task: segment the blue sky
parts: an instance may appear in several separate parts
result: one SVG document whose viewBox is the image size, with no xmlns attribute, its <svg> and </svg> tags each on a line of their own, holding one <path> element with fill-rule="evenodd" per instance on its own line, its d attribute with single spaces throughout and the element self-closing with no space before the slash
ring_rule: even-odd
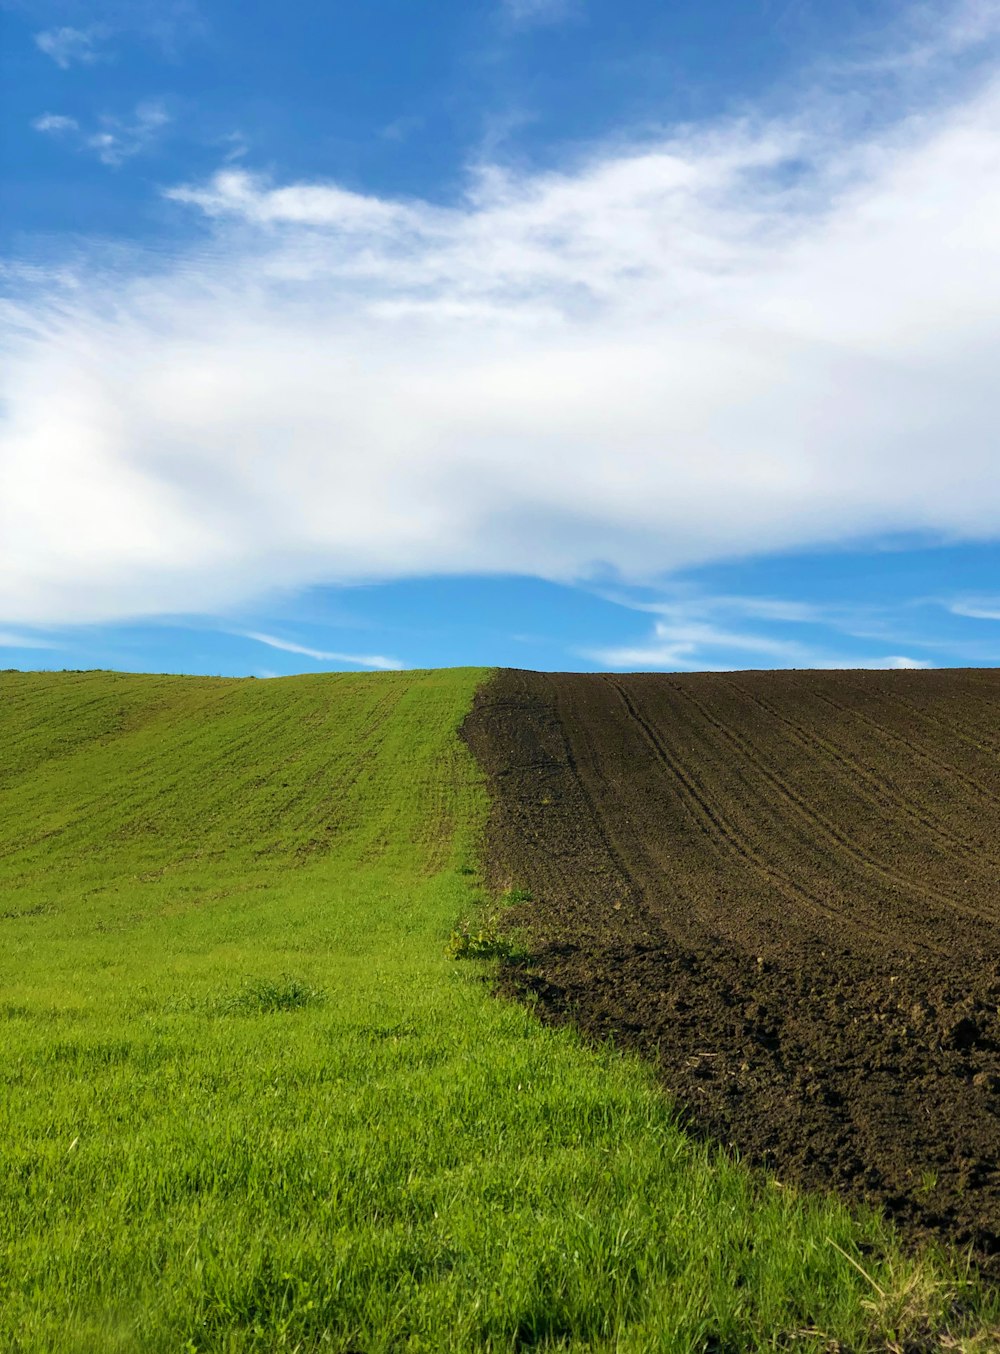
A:
<svg viewBox="0 0 1000 1354">
<path fill-rule="evenodd" d="M 89 667 L 265 675 L 330 668 L 498 663 L 557 669 L 980 665 L 1000 663 L 1000 484 L 995 387 L 1000 330 L 1000 2 L 978 0 L 917 5 L 868 0 L 708 0 L 698 5 L 562 0 L 244 6 L 207 0 L 1 0 L 3 369 L 0 373 L 0 667 Z"/>
</svg>

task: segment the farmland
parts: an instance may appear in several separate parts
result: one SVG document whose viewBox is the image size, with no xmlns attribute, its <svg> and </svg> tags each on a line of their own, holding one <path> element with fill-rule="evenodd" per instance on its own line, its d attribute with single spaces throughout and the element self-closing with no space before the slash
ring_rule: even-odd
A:
<svg viewBox="0 0 1000 1354">
<path fill-rule="evenodd" d="M 544 679 L 460 670 L 239 681 L 99 673 L 0 674 L 0 1348 L 22 1354 L 242 1351 L 690 1351 L 996 1348 L 997 1298 L 953 1255 L 914 1252 L 879 1215 L 745 1164 L 684 1125 L 653 1069 L 584 1038 L 548 998 L 558 985 L 587 1032 L 623 1031 L 615 1001 L 633 1002 L 638 1047 L 645 1017 L 640 947 L 658 964 L 676 949 L 677 1004 L 690 999 L 682 962 L 707 932 L 714 896 L 699 882 L 714 849 L 684 802 L 676 806 L 677 861 L 639 855 L 639 843 L 660 841 L 667 771 L 624 706 L 612 705 L 631 771 L 652 797 L 627 840 L 587 771 L 566 770 L 566 728 L 583 740 L 608 716 L 606 685 L 583 683 L 580 709 L 552 709 Z M 489 964 L 457 962 L 445 952 L 458 921 L 477 925 L 525 886 L 538 889 L 529 920 L 539 935 L 536 967 L 502 966 L 505 982 L 536 986 L 529 1005 L 496 999 Z M 786 934 L 753 909 L 754 886 L 735 884 L 732 929 L 713 943 L 764 955 L 760 981 L 779 975 L 798 925 L 805 940 L 818 913 L 789 907 Z M 978 1035 L 947 1054 L 987 1068 L 974 941 L 991 927 L 985 882 L 971 881 L 957 935 L 968 936 L 965 1000 Z M 965 857 L 982 820 L 956 823 L 944 798 L 932 808 L 942 858 L 921 867 L 924 890 L 945 891 L 944 860 Z M 679 890 L 698 905 L 689 931 L 654 929 L 667 864 Z M 963 744 L 962 776 L 987 788 L 988 753 Z M 510 854 L 510 788 L 524 794 L 523 842 Z M 770 862 L 764 835 L 740 826 L 742 848 Z M 622 993 L 609 992 L 606 962 L 619 946 Z M 466 727 L 485 774 L 457 735 L 480 687 L 483 691 Z M 489 813 L 489 868 L 497 891 L 487 894 L 481 851 Z M 587 1002 L 584 961 L 608 1018 Z M 925 934 L 913 929 L 912 963 L 925 962 Z M 644 865 L 616 875 L 626 845 Z M 605 739 L 609 781 L 624 775 Z M 690 1117 L 689 1082 L 677 1080 L 684 1114 Z M 579 991 L 556 969 L 578 964 Z M 943 962 L 959 952 L 942 929 Z M 716 993 L 706 957 L 706 1009 Z M 510 753 L 506 789 L 495 759 Z M 839 907 L 836 879 L 824 906 Z M 890 867 L 901 875 L 905 841 Z"/>
<path fill-rule="evenodd" d="M 465 734 L 491 777 L 490 860 L 495 878 L 515 877 L 534 894 L 515 917 L 531 931 L 535 963 L 506 975 L 507 989 L 529 994 L 548 1021 L 566 1022 L 649 1055 L 684 1107 L 688 1125 L 775 1169 L 782 1180 L 823 1187 L 880 1205 L 916 1237 L 932 1234 L 973 1249 L 981 1265 L 1000 1275 L 1000 671 L 786 672 L 612 677 L 503 672 L 481 693 Z"/>
</svg>

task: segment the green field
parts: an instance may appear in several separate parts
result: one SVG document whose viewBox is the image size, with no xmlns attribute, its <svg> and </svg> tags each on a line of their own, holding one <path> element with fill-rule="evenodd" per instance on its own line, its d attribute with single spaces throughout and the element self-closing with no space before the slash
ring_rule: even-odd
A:
<svg viewBox="0 0 1000 1354">
<path fill-rule="evenodd" d="M 476 769 L 455 734 L 482 672 L 456 671 L 249 681 L 88 673 L 0 675 L 0 1116 L 0 1349 L 7 1351 L 451 1351 L 497 1350 L 733 1351 L 775 1349 L 943 1348 L 941 1332 L 987 1350 L 997 1306 L 938 1259 L 905 1260 L 885 1228 L 822 1199 L 806 1199 L 684 1137 L 647 1069 L 537 1025 L 529 1013 L 490 996 L 486 967 L 446 957 L 448 934 L 478 906 L 476 850 L 486 805 Z"/>
</svg>

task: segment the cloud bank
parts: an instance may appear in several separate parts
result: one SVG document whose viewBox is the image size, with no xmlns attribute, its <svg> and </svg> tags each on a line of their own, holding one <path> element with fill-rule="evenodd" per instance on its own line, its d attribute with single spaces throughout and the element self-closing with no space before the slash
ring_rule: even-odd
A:
<svg viewBox="0 0 1000 1354">
<path fill-rule="evenodd" d="M 933 48 L 924 43 L 891 112 L 814 90 L 795 113 L 746 116 L 603 146 L 557 174 L 476 167 L 463 200 L 449 206 L 360 195 L 331 183 L 277 183 L 234 169 L 167 191 L 174 208 L 207 224 L 209 239 L 176 254 L 25 274 L 6 310 L 0 438 L 0 624 L 46 624 L 219 611 L 283 589 L 444 573 L 519 572 L 561 581 L 612 576 L 634 581 L 725 558 L 915 531 L 961 541 L 1000 535 L 996 377 L 1000 340 L 1000 75 L 987 63 L 955 63 L 956 21 Z M 960 11 L 978 16 L 977 42 L 998 10 L 980 4 Z"/>
</svg>

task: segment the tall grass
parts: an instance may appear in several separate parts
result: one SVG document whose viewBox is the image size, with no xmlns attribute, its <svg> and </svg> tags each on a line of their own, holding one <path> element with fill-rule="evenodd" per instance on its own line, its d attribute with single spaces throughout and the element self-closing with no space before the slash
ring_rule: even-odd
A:
<svg viewBox="0 0 1000 1354">
<path fill-rule="evenodd" d="M 686 1138 L 646 1069 L 537 1026 L 528 1012 L 490 997 L 480 964 L 457 964 L 443 952 L 456 920 L 476 902 L 469 865 L 485 807 L 478 776 L 454 733 L 481 673 L 461 671 L 251 681 L 89 675 L 0 675 L 0 1349 L 15 1351 L 232 1351 L 713 1350 L 887 1348 L 906 1334 L 939 1348 L 934 1332 L 986 1325 L 994 1307 L 971 1286 L 953 1303 L 958 1280 L 930 1261 L 914 1266 L 874 1218 L 855 1219 L 829 1200 L 804 1198 Z"/>
</svg>

